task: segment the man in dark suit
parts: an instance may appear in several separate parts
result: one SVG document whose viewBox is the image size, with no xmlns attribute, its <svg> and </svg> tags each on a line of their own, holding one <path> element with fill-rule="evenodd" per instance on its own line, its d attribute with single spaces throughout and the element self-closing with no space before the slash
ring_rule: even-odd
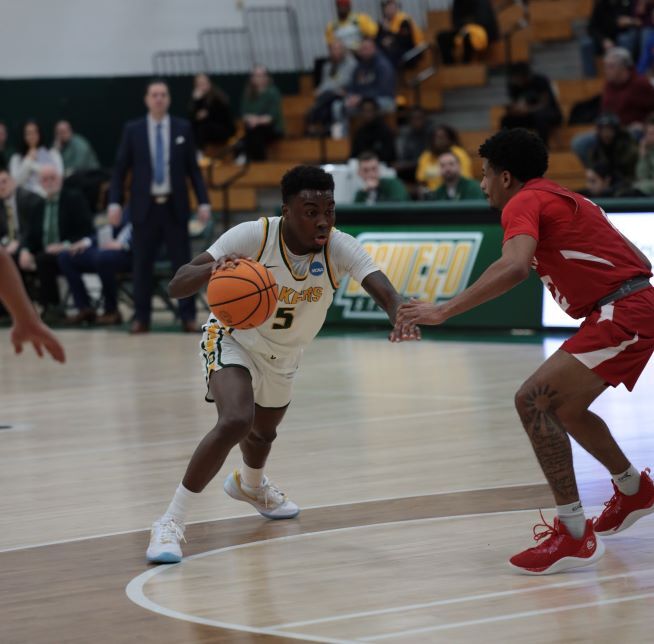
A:
<svg viewBox="0 0 654 644">
<path fill-rule="evenodd" d="M 109 222 L 117 227 L 121 220 L 124 183 L 127 175 L 131 170 L 130 197 L 129 203 L 132 225 L 133 271 L 135 314 L 130 333 L 148 332 L 150 323 L 153 267 L 161 241 L 165 240 L 173 271 L 190 261 L 190 242 L 188 230 L 190 207 L 186 179 L 190 179 L 199 205 L 197 218 L 203 223 L 208 223 L 211 214 L 207 192 L 197 162 L 191 127 L 188 121 L 167 115 L 170 102 L 168 87 L 164 81 L 154 80 L 149 83 L 144 97 L 148 112 L 146 117 L 130 122 L 125 126 L 117 156 L 109 194 Z M 194 298 L 186 298 L 179 301 L 179 313 L 184 331 L 196 331 Z"/>
<path fill-rule="evenodd" d="M 63 321 L 63 314 L 60 309 L 60 300 L 57 279 L 59 273 L 58 262 L 58 255 L 65 251 L 77 252 L 91 246 L 94 231 L 93 218 L 87 202 L 81 193 L 72 190 L 62 189 L 63 178 L 57 167 L 45 165 L 40 170 L 39 177 L 42 190 L 46 197 L 44 208 L 33 212 L 28 223 L 24 249 L 20 252 L 19 263 L 22 270 L 29 271 L 36 271 L 39 279 L 39 291 L 38 300 L 43 308 L 43 318 L 52 323 Z"/>
</svg>

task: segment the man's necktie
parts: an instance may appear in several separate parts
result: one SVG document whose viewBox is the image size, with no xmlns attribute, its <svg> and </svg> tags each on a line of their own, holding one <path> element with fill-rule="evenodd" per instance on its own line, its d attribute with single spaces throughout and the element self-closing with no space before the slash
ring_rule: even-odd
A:
<svg viewBox="0 0 654 644">
<path fill-rule="evenodd" d="M 165 176 L 164 171 L 164 146 L 162 128 L 162 123 L 158 123 L 156 126 L 155 147 L 155 155 L 154 178 L 155 183 L 159 185 L 164 183 Z"/>
</svg>

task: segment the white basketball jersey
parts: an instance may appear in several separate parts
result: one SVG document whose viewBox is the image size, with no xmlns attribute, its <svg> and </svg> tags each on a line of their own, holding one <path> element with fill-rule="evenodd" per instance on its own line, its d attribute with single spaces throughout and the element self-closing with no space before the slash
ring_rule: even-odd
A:
<svg viewBox="0 0 654 644">
<path fill-rule="evenodd" d="M 269 319 L 262 325 L 254 329 L 244 330 L 235 329 L 230 333 L 241 345 L 253 351 L 275 355 L 283 355 L 299 351 L 313 340 L 323 325 L 337 285 L 334 279 L 334 273 L 329 263 L 329 242 L 323 249 L 312 256 L 306 274 L 302 275 L 294 273 L 281 233 L 282 217 L 263 218 L 264 237 L 258 256 L 253 257 L 269 269 L 275 278 L 278 288 L 278 297 L 277 308 Z"/>
</svg>

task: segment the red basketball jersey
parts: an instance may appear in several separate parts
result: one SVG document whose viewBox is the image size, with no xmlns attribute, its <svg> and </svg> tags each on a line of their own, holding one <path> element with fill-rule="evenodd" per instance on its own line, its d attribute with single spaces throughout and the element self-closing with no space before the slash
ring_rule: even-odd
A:
<svg viewBox="0 0 654 644">
<path fill-rule="evenodd" d="M 538 241 L 534 260 L 534 268 L 559 305 L 573 318 L 587 317 L 599 300 L 620 287 L 626 280 L 640 276 L 651 276 L 638 257 L 610 222 L 601 208 L 588 199 L 546 179 L 532 179 L 506 204 L 501 215 L 505 241 L 525 233 Z"/>
</svg>

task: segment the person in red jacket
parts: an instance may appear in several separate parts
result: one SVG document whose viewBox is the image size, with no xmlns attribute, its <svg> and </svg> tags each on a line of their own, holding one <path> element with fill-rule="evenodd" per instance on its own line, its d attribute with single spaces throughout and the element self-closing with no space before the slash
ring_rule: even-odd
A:
<svg viewBox="0 0 654 644">
<path fill-rule="evenodd" d="M 400 334 L 414 324 L 437 324 L 495 298 L 522 282 L 533 266 L 556 301 L 573 318 L 585 318 L 578 332 L 569 339 L 521 386 L 515 397 L 516 409 L 555 498 L 558 513 L 552 525 L 540 524 L 544 530 L 534 533 L 539 544 L 511 557 L 510 565 L 527 574 L 548 574 L 591 564 L 601 557 L 605 549 L 597 535 L 612 535 L 630 526 L 639 518 L 654 511 L 654 485 L 646 470 L 640 474 L 625 456 L 602 419 L 587 408 L 608 387 L 623 384 L 631 391 L 654 351 L 654 288 L 650 285 L 651 264 L 643 253 L 611 225 L 603 210 L 588 199 L 544 178 L 549 154 L 539 137 L 523 129 L 500 131 L 480 146 L 484 174 L 481 186 L 492 207 L 501 209 L 504 234 L 502 254 L 470 287 L 440 306 L 415 300 L 401 306 L 395 324 Z M 600 462 L 612 475 L 615 494 L 596 521 L 586 520 L 576 485 L 569 435 Z"/>
<path fill-rule="evenodd" d="M 628 50 L 617 47 L 608 51 L 604 58 L 604 67 L 605 83 L 601 100 L 601 113 L 611 113 L 617 116 L 622 126 L 630 130 L 636 139 L 641 134 L 648 115 L 654 111 L 654 87 L 650 82 L 648 78 L 637 73 L 635 69 L 632 57 Z M 572 148 L 587 168 L 591 163 L 589 158 L 590 150 L 596 143 L 597 137 L 595 132 L 576 135 L 571 144 Z"/>
</svg>

